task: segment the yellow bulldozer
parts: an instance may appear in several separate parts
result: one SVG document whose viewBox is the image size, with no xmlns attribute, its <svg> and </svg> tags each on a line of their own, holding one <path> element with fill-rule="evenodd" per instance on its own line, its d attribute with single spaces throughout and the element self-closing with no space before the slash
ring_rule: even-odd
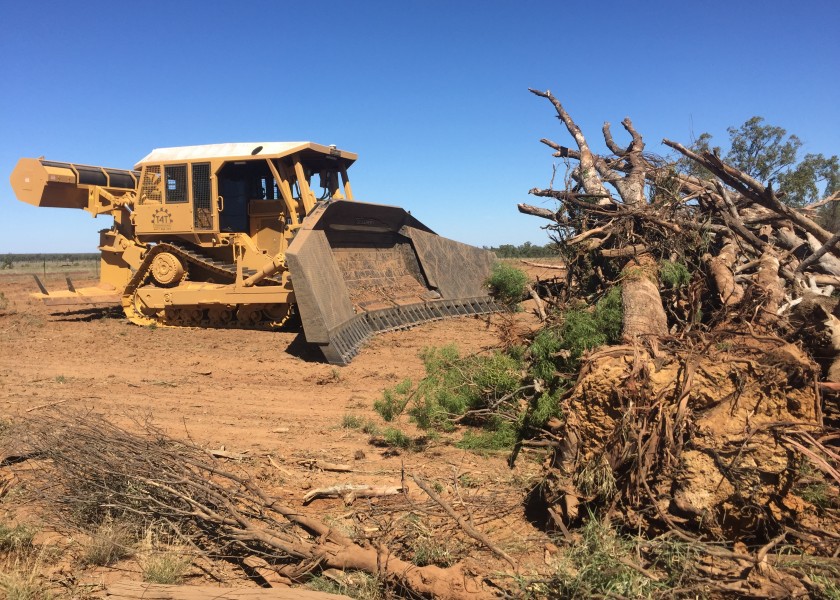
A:
<svg viewBox="0 0 840 600">
<path fill-rule="evenodd" d="M 494 258 L 490 252 L 440 237 L 401 208 L 354 201 L 347 170 L 357 158 L 354 153 L 310 142 L 268 142 L 219 144 L 155 149 L 129 171 L 22 157 L 11 175 L 11 185 L 20 200 L 36 206 L 84 209 L 93 215 L 112 215 L 113 227 L 100 231 L 101 271 L 99 286 L 78 289 L 68 281 L 68 291 L 50 292 L 40 283 L 38 297 L 50 305 L 120 303 L 129 321 L 141 325 L 259 328 L 279 327 L 297 310 L 308 342 L 319 345 L 330 364 L 347 364 L 370 335 L 447 317 L 488 313 L 497 309 L 485 286 Z"/>
</svg>

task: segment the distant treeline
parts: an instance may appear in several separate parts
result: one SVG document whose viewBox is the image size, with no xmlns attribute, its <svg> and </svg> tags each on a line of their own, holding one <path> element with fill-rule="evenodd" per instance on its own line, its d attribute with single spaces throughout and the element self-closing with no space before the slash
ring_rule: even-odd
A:
<svg viewBox="0 0 840 600">
<path fill-rule="evenodd" d="M 529 242 L 520 245 L 504 244 L 497 247 L 484 247 L 495 253 L 498 258 L 536 258 L 553 256 L 557 255 L 557 251 L 552 244 L 542 246 L 533 244 Z"/>
<path fill-rule="evenodd" d="M 72 263 L 85 261 L 98 260 L 100 255 L 99 253 L 50 253 L 22 254 L 8 253 L 6 254 L 0 254 L 0 264 L 26 263 L 35 262 L 53 262 Z"/>
</svg>

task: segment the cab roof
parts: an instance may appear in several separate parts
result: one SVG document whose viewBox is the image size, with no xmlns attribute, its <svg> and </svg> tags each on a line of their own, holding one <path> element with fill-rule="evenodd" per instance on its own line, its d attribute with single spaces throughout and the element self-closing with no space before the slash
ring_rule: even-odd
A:
<svg viewBox="0 0 840 600">
<path fill-rule="evenodd" d="M 302 141 L 300 142 L 260 142 L 228 143 L 160 148 L 155 149 L 137 163 L 134 168 L 138 169 L 147 164 L 158 164 L 175 161 L 220 160 L 224 161 L 237 160 L 247 160 L 271 158 L 281 158 L 302 151 L 309 151 L 343 159 L 347 166 L 358 158 L 357 154 L 335 148 L 335 146 L 326 146 L 311 142 Z"/>
</svg>

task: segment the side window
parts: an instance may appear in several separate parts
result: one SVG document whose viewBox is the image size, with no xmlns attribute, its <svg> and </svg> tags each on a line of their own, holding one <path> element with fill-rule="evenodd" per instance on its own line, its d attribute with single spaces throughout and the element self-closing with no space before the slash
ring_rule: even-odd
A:
<svg viewBox="0 0 840 600">
<path fill-rule="evenodd" d="M 153 165 L 151 166 L 146 166 L 143 172 L 143 177 L 141 187 L 141 193 L 139 201 L 140 204 L 151 203 L 161 203 L 161 189 L 160 166 Z"/>
<path fill-rule="evenodd" d="M 186 165 L 164 166 L 165 180 L 166 203 L 184 203 L 188 201 L 187 184 L 186 172 L 187 173 Z"/>
<path fill-rule="evenodd" d="M 213 228 L 213 218 L 211 198 L 210 163 L 200 163 L 192 165 L 193 201 L 194 221 L 194 225 L 196 229 L 208 230 Z"/>
</svg>

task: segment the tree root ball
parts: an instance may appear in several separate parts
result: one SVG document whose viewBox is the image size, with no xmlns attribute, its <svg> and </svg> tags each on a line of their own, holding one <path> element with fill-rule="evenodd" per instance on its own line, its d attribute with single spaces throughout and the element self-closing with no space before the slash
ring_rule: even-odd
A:
<svg viewBox="0 0 840 600">
<path fill-rule="evenodd" d="M 549 500 L 567 506 L 571 481 L 579 501 L 607 504 L 616 497 L 629 510 L 654 503 L 661 518 L 726 539 L 761 537 L 803 504 L 788 497 L 799 467 L 799 459 L 779 438 L 794 425 L 818 425 L 817 401 L 813 384 L 816 368 L 795 345 L 781 344 L 766 352 L 756 340 L 737 339 L 702 352 L 682 351 L 658 356 L 636 346 L 612 347 L 591 355 L 565 405 L 566 423 L 556 432 L 565 440 L 553 459 L 553 484 L 549 486 Z M 598 471 L 597 465 L 607 465 L 612 474 Z"/>
</svg>

